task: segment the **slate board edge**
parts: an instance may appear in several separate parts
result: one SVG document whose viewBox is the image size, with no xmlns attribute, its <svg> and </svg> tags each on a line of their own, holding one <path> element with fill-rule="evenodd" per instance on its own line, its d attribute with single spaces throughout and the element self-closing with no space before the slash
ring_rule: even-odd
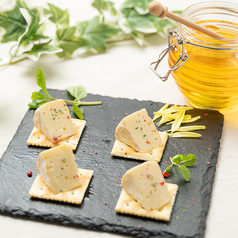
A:
<svg viewBox="0 0 238 238">
<path fill-rule="evenodd" d="M 74 220 L 70 219 L 66 216 L 61 215 L 56 217 L 52 213 L 52 215 L 47 213 L 45 214 L 42 213 L 37 215 L 32 210 L 27 212 L 22 211 L 18 206 L 10 208 L 0 204 L 0 214 L 16 218 L 22 218 L 26 220 L 36 221 L 49 224 L 56 225 L 62 225 L 67 227 L 71 227 L 82 228 L 90 231 L 101 232 L 105 231 L 106 232 L 114 234 L 120 234 L 124 236 L 133 237 L 143 238 L 148 237 L 154 237 L 185 238 L 200 238 L 204 237 L 204 234 L 198 234 L 195 236 L 184 236 L 176 235 L 172 233 L 165 231 L 155 231 L 144 229 L 142 226 L 141 228 L 129 227 L 125 228 L 123 225 L 113 224 L 108 225 L 107 221 L 97 218 L 97 222 L 89 219 L 85 221 L 85 217 L 78 216 L 73 219 Z M 77 222 L 74 221 L 77 220 Z"/>
<path fill-rule="evenodd" d="M 167 232 L 161 231 L 161 233 L 151 231 L 141 228 L 136 230 L 134 226 L 130 232 L 130 229 L 125 231 L 121 225 L 113 224 L 113 229 L 109 226 L 106 223 L 103 219 L 96 219 L 101 221 L 95 224 L 94 222 L 85 222 L 84 217 L 77 217 L 77 222 L 73 222 L 67 217 L 61 216 L 62 219 L 51 217 L 51 223 L 75 226 L 90 229 L 90 228 L 97 231 L 103 231 L 117 233 L 137 237 L 143 237 L 148 236 L 152 237 L 160 235 L 167 237 L 169 234 L 169 237 L 186 238 L 190 238 L 190 236 L 178 236 Z M 0 203 L 0 213 L 7 215 L 25 218 L 29 219 L 28 218 L 45 222 L 47 216 L 50 216 L 50 214 L 44 214 L 38 215 L 31 212 L 33 211 L 29 211 L 23 212 L 20 208 L 16 206 L 11 208 L 7 207 Z M 97 94 L 87 94 L 93 96 L 98 96 L 107 98 L 122 99 L 127 99 L 139 102 L 158 103 L 150 100 L 140 100 L 122 97 L 118 97 L 104 96 Z M 7 152 L 11 145 L 11 141 L 13 140 L 24 121 L 24 119 L 28 111 L 33 109 L 28 109 L 26 113 L 16 131 L 5 152 L 4 152 L 0 161 L 0 172 L 1 170 L 1 164 L 4 158 L 5 153 Z M 207 217 L 209 210 L 211 200 L 211 196 L 206 199 L 204 196 L 205 205 L 206 204 L 203 208 L 207 207 L 207 211 L 205 208 L 202 212 L 206 213 L 205 217 Z M 214 163 L 207 168 L 216 170 L 216 164 L 217 162 L 216 155 L 213 155 Z M 215 172 L 213 176 L 210 179 L 211 183 L 208 183 L 212 191 L 215 176 Z M 220 121 L 220 125 L 219 129 L 222 133 L 223 124 L 224 120 L 224 115 Z M 218 139 L 219 143 L 217 145 L 217 155 L 219 152 L 220 145 L 220 141 L 222 134 L 220 132 L 220 136 Z M 200 227 L 206 227 L 206 219 L 200 223 Z M 205 229 L 203 231 L 198 237 L 204 237 Z M 58 90 L 64 92 L 67 90 Z M 209 173 L 205 173 L 205 175 L 209 175 Z M 48 90 L 54 90 L 53 88 Z"/>
<path fill-rule="evenodd" d="M 218 157 L 220 148 L 220 142 L 222 135 L 222 131 L 224 123 L 224 116 L 223 116 L 220 121 L 220 125 L 218 128 L 219 133 L 217 134 L 221 135 L 217 138 L 218 140 L 218 144 L 217 142 L 216 148 L 217 154 L 213 153 L 211 160 L 211 163 L 203 177 L 203 183 L 204 185 L 204 181 L 209 181 L 209 179 L 213 182 L 209 183 L 208 184 L 208 185 L 211 191 L 213 190 L 213 186 L 215 178 L 216 171 L 217 159 L 216 157 Z M 204 237 L 205 236 L 206 224 L 207 217 L 209 210 L 211 202 L 211 196 L 207 196 L 209 197 L 207 199 L 204 193 L 203 194 L 204 204 L 207 205 L 202 207 L 204 208 L 202 212 L 206 213 L 205 214 L 206 219 L 202 220 L 200 224 L 200 227 L 205 227 L 205 229 L 203 231 L 202 237 Z M 211 177 L 209 171 L 210 169 L 214 170 L 214 175 L 213 173 Z"/>
</svg>

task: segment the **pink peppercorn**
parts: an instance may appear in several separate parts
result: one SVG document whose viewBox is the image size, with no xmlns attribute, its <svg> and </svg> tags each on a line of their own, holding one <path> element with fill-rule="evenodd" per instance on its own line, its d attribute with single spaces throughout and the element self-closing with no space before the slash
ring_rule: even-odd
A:
<svg viewBox="0 0 238 238">
<path fill-rule="evenodd" d="M 162 175 L 166 178 L 170 176 L 170 173 L 167 172 L 163 172 Z"/>
<path fill-rule="evenodd" d="M 28 171 L 27 174 L 28 177 L 32 177 L 32 171 Z"/>
</svg>

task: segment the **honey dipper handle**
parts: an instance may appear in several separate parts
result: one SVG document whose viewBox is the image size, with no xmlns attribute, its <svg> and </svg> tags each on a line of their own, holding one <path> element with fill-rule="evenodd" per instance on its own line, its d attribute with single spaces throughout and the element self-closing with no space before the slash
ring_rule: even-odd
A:
<svg viewBox="0 0 238 238">
<path fill-rule="evenodd" d="M 151 2 L 149 6 L 149 10 L 151 14 L 156 15 L 160 18 L 168 17 L 169 18 L 175 21 L 185 25 L 203 33 L 212 37 L 217 38 L 223 39 L 227 39 L 227 38 L 217 33 L 210 30 L 195 23 L 187 20 L 179 16 L 168 11 L 168 7 L 164 6 L 160 3 L 156 1 L 152 2 Z"/>
</svg>

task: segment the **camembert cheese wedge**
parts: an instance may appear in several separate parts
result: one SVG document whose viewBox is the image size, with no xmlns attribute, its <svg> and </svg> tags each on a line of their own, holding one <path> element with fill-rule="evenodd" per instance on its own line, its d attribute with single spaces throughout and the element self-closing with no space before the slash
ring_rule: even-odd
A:
<svg viewBox="0 0 238 238">
<path fill-rule="evenodd" d="M 63 146 L 58 146 L 48 150 L 43 151 L 39 154 L 37 163 L 36 168 L 40 176 L 44 182 L 50 189 L 54 194 L 59 194 L 57 193 L 68 191 L 81 186 L 81 182 L 78 173 L 78 169 L 76 164 L 74 161 L 74 155 L 70 146 L 68 145 L 61 145 Z"/>
<path fill-rule="evenodd" d="M 164 181 L 164 179 L 159 166 L 157 162 L 152 161 L 148 161 L 141 164 L 137 166 L 132 168 L 125 173 L 122 179 L 121 185 L 124 190 L 134 199 L 145 209 L 149 211 L 152 210 L 159 210 L 166 204 L 172 200 L 172 196 L 167 187 Z"/>
<path fill-rule="evenodd" d="M 159 133 L 156 129 L 156 128 L 152 120 L 148 115 L 148 114 L 145 108 L 141 110 L 133 113 L 124 118 L 118 125 L 115 131 L 115 135 L 116 139 L 130 146 L 136 150 L 136 151 L 143 152 L 148 152 L 155 148 L 159 147 L 163 144 Z"/>
<path fill-rule="evenodd" d="M 68 108 L 63 99 L 60 100 L 57 100 L 46 103 L 39 107 L 35 112 L 35 114 L 33 120 L 34 125 L 53 143 L 68 137 L 77 133 L 71 119 L 70 114 Z"/>
</svg>

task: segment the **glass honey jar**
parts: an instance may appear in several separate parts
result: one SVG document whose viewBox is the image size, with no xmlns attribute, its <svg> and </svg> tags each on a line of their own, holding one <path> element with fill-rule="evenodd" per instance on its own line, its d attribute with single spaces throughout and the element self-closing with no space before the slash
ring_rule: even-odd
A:
<svg viewBox="0 0 238 238">
<path fill-rule="evenodd" d="M 218 33 L 228 38 L 224 39 L 213 38 L 179 23 L 177 30 L 169 31 L 168 47 L 160 56 L 158 61 L 151 63 L 153 71 L 165 82 L 171 72 L 174 79 L 179 88 L 191 105 L 198 108 L 214 109 L 224 113 L 230 113 L 238 111 L 238 5 L 233 3 L 221 2 L 212 2 L 202 2 L 192 5 L 183 11 L 182 17 Z M 168 60 L 170 68 L 165 76 L 161 76 L 157 71 L 157 67 L 166 54 L 170 55 Z"/>
</svg>

